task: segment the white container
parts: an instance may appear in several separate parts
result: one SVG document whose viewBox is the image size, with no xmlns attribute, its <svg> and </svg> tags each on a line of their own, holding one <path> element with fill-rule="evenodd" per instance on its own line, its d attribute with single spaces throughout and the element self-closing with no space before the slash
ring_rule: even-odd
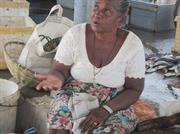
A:
<svg viewBox="0 0 180 134">
<path fill-rule="evenodd" d="M 0 70 L 7 69 L 7 67 L 5 63 L 3 52 L 3 48 L 4 44 L 8 42 L 9 41 L 19 41 L 26 42 L 32 33 L 34 28 L 36 24 L 34 22 L 30 17 L 20 16 L 0 16 Z"/>
<path fill-rule="evenodd" d="M 29 16 L 29 4 L 30 6 L 29 2 L 28 2 L 25 0 L 0 0 L 0 16 Z"/>
<path fill-rule="evenodd" d="M 0 79 L 0 120 L 1 118 L 0 125 L 0 133 L 7 133 L 14 132 L 16 123 L 16 119 L 17 103 L 18 100 L 20 95 L 17 84 L 13 82 L 8 80 Z"/>
</svg>

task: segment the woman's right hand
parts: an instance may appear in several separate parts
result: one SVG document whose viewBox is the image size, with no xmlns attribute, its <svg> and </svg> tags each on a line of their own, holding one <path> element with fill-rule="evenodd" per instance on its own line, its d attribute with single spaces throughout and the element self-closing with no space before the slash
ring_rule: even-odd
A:
<svg viewBox="0 0 180 134">
<path fill-rule="evenodd" d="M 35 74 L 35 78 L 39 79 L 37 80 L 41 80 L 41 81 L 36 87 L 37 90 L 42 90 L 42 89 L 46 91 L 48 90 L 48 91 L 60 89 L 63 85 L 64 84 L 63 80 L 62 80 L 58 77 L 56 75 L 50 74 L 45 74 L 37 73 L 39 74 Z"/>
</svg>

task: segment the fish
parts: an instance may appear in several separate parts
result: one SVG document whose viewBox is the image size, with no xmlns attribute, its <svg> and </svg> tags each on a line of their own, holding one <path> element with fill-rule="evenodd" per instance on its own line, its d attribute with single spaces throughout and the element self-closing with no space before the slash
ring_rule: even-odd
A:
<svg viewBox="0 0 180 134">
<path fill-rule="evenodd" d="M 156 67 L 158 69 L 156 70 L 160 70 L 166 68 L 168 67 L 165 65 L 160 65 Z"/>
<path fill-rule="evenodd" d="M 178 72 L 177 74 L 176 72 L 176 77 L 180 77 L 180 72 Z"/>
<path fill-rule="evenodd" d="M 159 70 L 166 68 L 166 66 L 160 65 L 162 66 L 157 66 L 152 68 L 148 68 L 146 69 L 146 73 L 151 73 L 156 71 Z"/>
<path fill-rule="evenodd" d="M 152 60 L 148 60 L 147 62 L 146 60 L 146 64 L 145 62 L 146 66 L 150 67 L 154 67 L 153 66 L 155 62 Z"/>
<path fill-rule="evenodd" d="M 169 67 L 169 66 L 173 66 L 174 64 L 172 62 L 162 61 L 158 61 L 154 63 L 154 66 L 163 65 L 165 65 Z"/>
<path fill-rule="evenodd" d="M 165 73 L 164 76 L 165 78 L 174 76 L 178 75 L 174 72 L 167 72 L 169 73 Z"/>
<path fill-rule="evenodd" d="M 163 55 L 162 57 L 162 55 L 158 57 L 159 56 L 153 57 L 148 57 L 148 59 L 146 59 L 146 73 L 150 73 L 161 70 L 164 75 L 164 78 L 171 77 L 179 77 L 180 75 L 180 56 L 174 56 L 170 54 L 167 55 Z"/>
<path fill-rule="evenodd" d="M 158 69 L 156 68 L 148 68 L 147 70 L 146 68 L 146 73 L 151 73 L 156 71 Z"/>
<path fill-rule="evenodd" d="M 176 64 L 178 65 L 175 65 L 168 69 L 168 70 L 172 70 L 179 69 L 180 68 L 180 64 Z"/>
<path fill-rule="evenodd" d="M 167 68 L 163 68 L 162 70 L 164 74 L 168 72 L 168 69 Z"/>
<path fill-rule="evenodd" d="M 161 61 L 165 61 L 173 64 L 177 64 L 178 61 L 175 59 L 168 57 L 169 58 L 164 57 L 164 58 L 157 59 L 155 62 Z"/>
<path fill-rule="evenodd" d="M 174 70 L 176 73 L 180 73 L 180 66 L 179 68 L 175 68 Z"/>
</svg>

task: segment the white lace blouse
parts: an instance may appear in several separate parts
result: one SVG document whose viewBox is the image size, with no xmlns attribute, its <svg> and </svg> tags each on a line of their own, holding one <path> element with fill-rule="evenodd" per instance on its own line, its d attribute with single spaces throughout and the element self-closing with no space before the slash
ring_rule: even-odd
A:
<svg viewBox="0 0 180 134">
<path fill-rule="evenodd" d="M 95 78 L 95 82 L 103 85 L 108 87 L 112 87 L 122 89 L 125 82 L 125 77 L 134 78 L 144 78 L 145 74 L 145 64 L 144 49 L 141 40 L 133 33 L 129 31 L 129 33 L 127 37 L 119 51 L 112 61 L 108 64 L 99 69 L 99 68 L 94 67 L 89 60 L 88 57 L 86 49 L 86 39 L 85 35 L 86 31 L 86 23 L 84 23 L 75 26 L 68 31 L 63 37 L 58 47 L 57 52 L 54 59 L 57 61 L 66 65 L 70 65 L 72 66 L 70 72 L 73 78 L 80 81 L 89 83 L 93 82 L 94 74 L 94 72 L 98 72 Z"/>
</svg>

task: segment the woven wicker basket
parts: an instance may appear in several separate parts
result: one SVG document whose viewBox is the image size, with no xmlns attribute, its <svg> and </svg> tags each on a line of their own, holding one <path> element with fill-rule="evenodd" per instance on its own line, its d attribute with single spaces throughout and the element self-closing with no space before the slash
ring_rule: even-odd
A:
<svg viewBox="0 0 180 134">
<path fill-rule="evenodd" d="M 27 85 L 31 87 L 33 87 L 39 83 L 40 81 L 35 78 L 34 76 L 34 72 L 21 65 L 17 62 L 22 50 L 25 45 L 26 44 L 22 42 L 12 41 L 13 42 L 9 42 L 4 45 L 4 49 L 3 50 L 5 58 L 6 63 L 8 68 L 10 72 L 17 80 L 25 85 Z"/>
<path fill-rule="evenodd" d="M 7 66 L 5 62 L 3 61 L 5 60 L 0 58 L 0 70 L 3 70 L 7 69 Z"/>
</svg>

